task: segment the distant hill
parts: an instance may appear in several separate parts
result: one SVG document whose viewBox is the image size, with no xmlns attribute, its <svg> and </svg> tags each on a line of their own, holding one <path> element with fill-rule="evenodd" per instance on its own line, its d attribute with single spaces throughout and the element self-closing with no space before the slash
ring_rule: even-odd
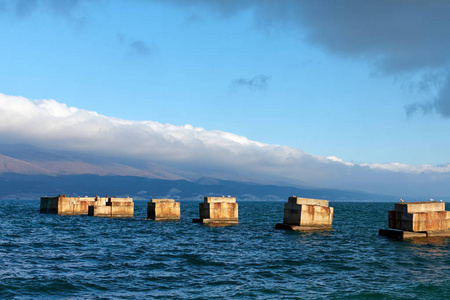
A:
<svg viewBox="0 0 450 300">
<path fill-rule="evenodd" d="M 296 195 L 300 197 L 307 197 L 325 199 L 336 201 L 395 201 L 393 197 L 353 191 L 345 191 L 328 189 L 305 188 L 271 185 L 267 185 L 221 180 L 210 178 L 203 178 L 195 182 L 184 180 L 165 180 L 131 176 L 70 175 L 30 175 L 5 173 L 0 175 L 0 196 L 5 199 L 38 199 L 42 196 L 55 196 L 59 194 L 64 194 L 72 196 L 82 196 L 107 195 L 128 196 L 138 199 L 163 198 L 167 197 L 177 199 L 201 199 L 205 196 L 212 196 L 231 195 L 241 200 L 286 200 L 289 196 Z"/>
<path fill-rule="evenodd" d="M 174 180 L 179 179 L 185 179 L 185 177 L 176 173 L 177 171 L 161 165 L 148 163 L 144 164 L 141 162 L 127 161 L 120 158 L 106 158 L 101 156 L 87 155 L 69 152 L 47 150 L 39 148 L 26 144 L 0 144 L 0 173 L 35 174 L 58 175 L 83 175 L 88 174 L 105 176 L 106 175 L 135 176 L 142 177 Z"/>
<path fill-rule="evenodd" d="M 138 161 L 126 160 L 120 157 L 106 157 L 70 152 L 43 149 L 25 144 L 0 144 L 0 198 L 21 198 L 36 199 L 45 195 L 56 195 L 61 194 L 83 196 L 104 195 L 131 196 L 137 199 L 144 199 L 166 197 L 178 199 L 196 199 L 211 195 L 232 195 L 242 199 L 285 199 L 292 195 L 334 200 L 347 200 L 390 201 L 392 197 L 355 191 L 349 191 L 292 186 L 286 183 L 273 181 L 272 184 L 259 184 L 251 182 L 242 182 L 246 179 L 223 180 L 211 177 L 202 177 L 193 170 L 189 173 L 158 163 L 145 163 Z M 220 174 L 224 179 L 228 174 Z"/>
</svg>

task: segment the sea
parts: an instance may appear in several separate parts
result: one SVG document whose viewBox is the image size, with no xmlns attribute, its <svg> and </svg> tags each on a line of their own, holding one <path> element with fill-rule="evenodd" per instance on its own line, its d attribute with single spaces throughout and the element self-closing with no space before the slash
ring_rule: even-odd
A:
<svg viewBox="0 0 450 300">
<path fill-rule="evenodd" d="M 5 299 L 262 299 L 450 299 L 450 238 L 419 239 L 401 241 L 378 236 L 378 229 L 387 227 L 388 210 L 394 209 L 394 203 L 350 202 L 329 202 L 335 211 L 332 231 L 300 232 L 277 230 L 273 226 L 283 220 L 283 202 L 269 201 L 239 201 L 239 225 L 214 228 L 191 222 L 198 214 L 198 201 L 181 201 L 181 221 L 157 222 L 146 219 L 146 201 L 135 201 L 135 218 L 107 218 L 83 216 L 64 216 L 39 213 L 39 200 L 0 200 L 0 298 Z"/>
</svg>

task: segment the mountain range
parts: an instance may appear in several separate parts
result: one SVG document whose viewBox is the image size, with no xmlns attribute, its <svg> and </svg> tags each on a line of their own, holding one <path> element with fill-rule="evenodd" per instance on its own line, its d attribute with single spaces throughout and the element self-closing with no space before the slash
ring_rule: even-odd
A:
<svg viewBox="0 0 450 300">
<path fill-rule="evenodd" d="M 125 160 L 119 157 L 103 157 L 99 155 L 91 155 L 43 149 L 26 144 L 0 144 L 0 197 L 5 199 L 13 198 L 37 199 L 42 196 L 63 194 L 77 196 L 109 195 L 128 196 L 138 199 L 145 199 L 167 197 L 177 199 L 200 199 L 204 196 L 232 195 L 242 199 L 250 200 L 259 199 L 273 200 L 284 199 L 292 195 L 333 200 L 350 201 L 394 201 L 394 197 L 355 191 L 296 186 L 290 186 L 286 184 L 265 184 L 257 182 L 234 181 L 200 176 L 200 174 L 190 173 L 165 165 L 157 163 L 143 163 L 139 161 Z"/>
</svg>

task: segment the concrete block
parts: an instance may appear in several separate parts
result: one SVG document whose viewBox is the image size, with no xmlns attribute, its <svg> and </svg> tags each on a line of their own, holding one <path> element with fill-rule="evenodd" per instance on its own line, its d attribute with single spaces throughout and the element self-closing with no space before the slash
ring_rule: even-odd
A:
<svg viewBox="0 0 450 300">
<path fill-rule="evenodd" d="M 57 214 L 58 212 L 58 197 L 41 197 L 40 202 L 40 213 L 52 213 Z"/>
<path fill-rule="evenodd" d="M 446 230 L 450 229 L 450 212 L 445 211 L 445 204 L 440 202 L 420 202 L 416 203 L 412 202 L 413 203 L 399 203 L 395 204 L 395 210 L 388 212 L 388 222 L 389 228 L 409 231 L 418 232 L 423 231 Z"/>
<path fill-rule="evenodd" d="M 238 219 L 238 203 L 229 203 L 225 202 L 225 203 L 214 202 L 212 203 L 199 203 L 199 210 L 200 218 L 217 219 Z"/>
<path fill-rule="evenodd" d="M 437 211 L 425 213 L 412 213 L 412 214 L 394 211 L 389 211 L 388 217 L 389 224 L 389 228 L 411 231 L 417 232 L 421 231 L 442 230 L 448 230 L 450 227 L 450 219 L 449 212 L 443 211 Z"/>
<path fill-rule="evenodd" d="M 88 214 L 88 207 L 96 202 L 95 198 L 89 197 L 67 197 L 64 195 L 60 195 L 57 197 L 41 197 L 40 210 L 41 213 L 53 213 L 63 215 L 84 215 Z"/>
<path fill-rule="evenodd" d="M 89 206 L 88 214 L 89 216 L 106 217 L 114 217 L 118 218 L 129 217 L 133 217 L 134 213 L 134 205 L 121 206 L 105 205 L 91 205 L 93 206 Z"/>
<path fill-rule="evenodd" d="M 172 199 L 151 199 L 147 206 L 147 218 L 152 219 L 157 221 L 174 220 L 180 220 L 180 203 L 176 202 Z"/>
<path fill-rule="evenodd" d="M 450 212 L 445 211 L 445 203 L 439 202 L 433 202 L 403 202 L 395 204 L 395 209 L 388 212 L 388 226 L 394 230 L 380 230 L 379 235 L 383 235 L 387 236 L 398 235 L 399 238 L 407 238 L 420 237 L 424 234 L 427 236 L 450 236 Z M 403 232 L 401 234 L 397 233 L 399 231 Z"/>
<path fill-rule="evenodd" d="M 134 212 L 134 204 L 132 198 L 120 198 L 98 197 L 67 197 L 64 195 L 60 195 L 57 197 L 41 197 L 40 213 L 53 213 L 63 215 L 88 215 L 121 217 L 128 216 L 133 216 Z M 109 209 L 105 208 L 95 208 L 98 207 L 109 207 Z"/>
<path fill-rule="evenodd" d="M 288 198 L 288 203 L 294 204 L 298 204 L 322 206 L 328 207 L 329 205 L 329 201 L 327 200 L 316 199 L 308 198 L 304 198 L 293 196 Z"/>
<path fill-rule="evenodd" d="M 334 209 L 332 207 L 328 207 L 315 205 L 303 205 L 289 203 L 285 203 L 284 208 L 284 214 L 283 223 L 287 224 L 298 225 L 306 225 L 304 226 L 313 225 L 327 225 L 331 227 Z"/>
<path fill-rule="evenodd" d="M 134 216 L 134 204 L 130 205 L 122 206 L 111 206 L 111 217 L 119 218 L 132 217 Z"/>
<path fill-rule="evenodd" d="M 88 214 L 89 216 L 102 217 L 111 217 L 112 215 L 112 213 L 111 206 L 102 205 L 96 206 L 98 205 L 93 205 L 88 207 Z"/>
<path fill-rule="evenodd" d="M 204 203 L 236 203 L 236 198 L 234 197 L 204 197 Z"/>
<path fill-rule="evenodd" d="M 407 213 L 433 212 L 438 211 L 445 211 L 445 203 L 441 202 L 435 202 L 430 201 L 428 202 L 404 202 L 396 203 L 395 206 L 395 211 Z"/>
<path fill-rule="evenodd" d="M 198 222 L 207 224 L 214 224 L 219 226 L 220 223 L 222 227 L 223 226 L 229 224 L 238 224 L 238 203 L 236 203 L 236 198 L 232 197 L 204 197 L 204 202 L 199 204 L 199 214 L 200 218 L 192 220 L 194 222 Z"/>
<path fill-rule="evenodd" d="M 334 210 L 332 207 L 328 207 L 328 201 L 326 200 L 306 198 L 300 198 L 293 196 L 294 197 L 289 197 L 288 202 L 284 204 L 284 210 L 283 223 L 276 224 L 275 228 L 279 229 L 300 230 L 322 230 L 326 228 L 330 229 L 332 226 L 332 222 Z"/>
</svg>

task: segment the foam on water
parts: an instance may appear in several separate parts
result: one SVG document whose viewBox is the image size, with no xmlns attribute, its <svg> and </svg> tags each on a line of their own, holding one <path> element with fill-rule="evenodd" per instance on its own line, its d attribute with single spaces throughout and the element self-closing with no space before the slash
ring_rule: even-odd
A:
<svg viewBox="0 0 450 300">
<path fill-rule="evenodd" d="M 274 229 L 274 224 L 283 220 L 283 202 L 239 202 L 240 224 L 236 226 L 210 228 L 201 224 L 192 224 L 192 218 L 198 217 L 198 201 L 181 201 L 181 221 L 157 222 L 146 220 L 146 201 L 135 201 L 135 217 L 131 219 L 114 219 L 83 216 L 63 216 L 39 214 L 39 200 L 15 201 L 0 200 L 0 298 L 126 298 L 197 299 L 238 297 L 243 298 L 257 298 L 318 299 L 323 298 L 348 299 L 441 299 L 450 297 L 450 240 L 441 238 L 411 241 L 399 241 L 378 237 L 378 228 L 387 228 L 387 211 L 393 208 L 393 203 L 330 203 L 335 209 L 333 228 L 331 232 L 301 233 Z"/>
</svg>

